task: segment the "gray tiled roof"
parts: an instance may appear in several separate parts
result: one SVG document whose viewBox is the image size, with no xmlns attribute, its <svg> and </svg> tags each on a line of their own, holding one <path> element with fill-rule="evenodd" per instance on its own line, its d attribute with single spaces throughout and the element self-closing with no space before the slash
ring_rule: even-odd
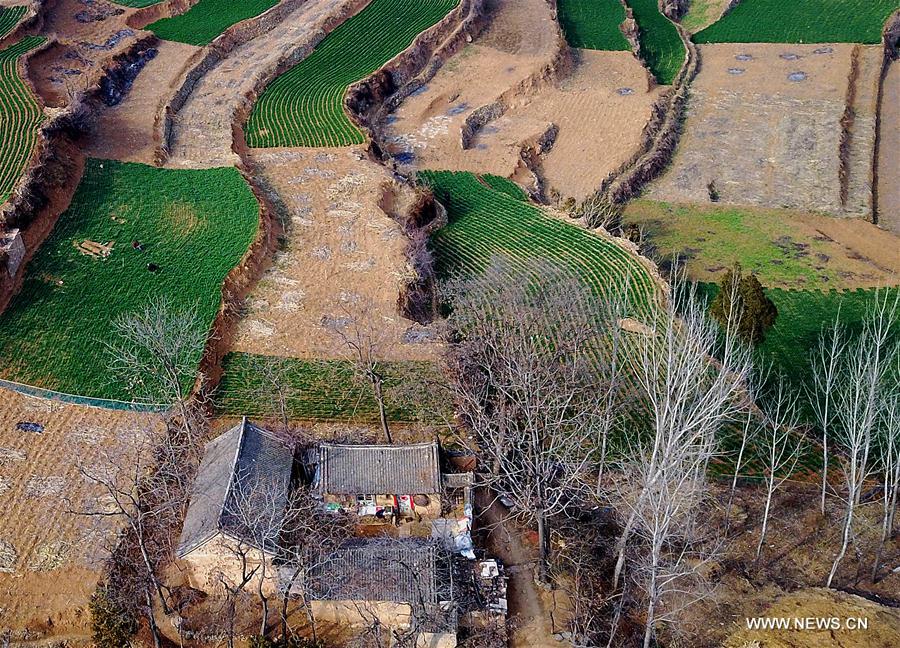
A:
<svg viewBox="0 0 900 648">
<path fill-rule="evenodd" d="M 437 546 L 433 542 L 422 539 L 371 539 L 350 541 L 325 558 L 320 557 L 308 583 L 312 585 L 311 598 L 318 600 L 386 601 L 418 605 L 433 605 L 450 597 L 448 578 L 443 574 L 448 567 L 441 564 Z"/>
<path fill-rule="evenodd" d="M 437 442 L 402 446 L 380 445 L 356 445 L 322 444 L 320 450 L 321 489 L 323 493 L 332 494 L 431 494 L 440 492 L 441 483 Z"/>
<path fill-rule="evenodd" d="M 243 419 L 242 423 L 208 443 L 194 485 L 178 546 L 177 555 L 183 557 L 221 531 L 237 539 L 251 542 L 258 535 L 238 519 L 235 513 L 243 504 L 238 500 L 244 500 L 249 509 L 264 507 L 270 499 L 274 499 L 274 510 L 269 519 L 280 519 L 286 506 L 293 463 L 293 448 L 269 432 Z"/>
</svg>

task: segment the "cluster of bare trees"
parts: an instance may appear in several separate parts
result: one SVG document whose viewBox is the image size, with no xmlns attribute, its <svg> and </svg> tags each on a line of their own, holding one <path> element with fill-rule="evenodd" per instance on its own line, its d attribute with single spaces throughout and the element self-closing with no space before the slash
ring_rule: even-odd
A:
<svg viewBox="0 0 900 648">
<path fill-rule="evenodd" d="M 814 356 L 812 385 L 810 399 L 822 437 L 823 459 L 821 506 L 823 515 L 832 477 L 841 483 L 833 493 L 843 505 L 841 545 L 834 559 L 826 585 L 831 586 L 854 538 L 858 509 L 868 486 L 875 483 L 881 492 L 882 506 L 881 538 L 872 567 L 872 581 L 878 580 L 883 546 L 893 533 L 900 479 L 900 424 L 900 340 L 897 329 L 900 312 L 900 296 L 885 292 L 877 297 L 863 321 L 861 331 L 851 336 L 838 318 L 830 330 L 824 331 Z M 829 471 L 829 457 L 837 460 L 837 471 Z"/>
<path fill-rule="evenodd" d="M 827 583 L 830 587 L 854 535 L 854 516 L 869 487 L 877 485 L 882 507 L 881 540 L 871 573 L 878 578 L 883 547 L 894 532 L 900 465 L 898 426 L 900 360 L 897 331 L 898 300 L 881 295 L 857 336 L 838 326 L 823 337 L 814 362 L 814 381 L 807 395 L 757 362 L 751 349 L 739 339 L 740 300 L 730 300 L 723 327 L 708 319 L 705 305 L 676 280 L 667 300 L 637 325 L 626 326 L 627 294 L 612 299 L 591 294 L 572 273 L 541 263 L 516 267 L 495 259 L 479 278 L 452 282 L 446 290 L 452 310 L 448 319 L 453 396 L 465 430 L 470 432 L 482 466 L 481 481 L 538 531 L 542 578 L 557 559 L 567 561 L 572 590 L 595 591 L 573 575 L 592 572 L 569 551 L 554 553 L 554 526 L 599 504 L 610 509 L 618 521 L 608 582 L 619 601 L 616 620 L 624 607 L 642 610 L 644 647 L 652 644 L 658 627 L 710 593 L 703 576 L 708 564 L 721 555 L 735 493 L 742 475 L 749 471 L 761 479 L 756 560 L 763 553 L 779 491 L 799 470 L 815 445 L 803 408 L 814 410 L 826 462 L 837 463 L 838 470 L 823 469 L 822 500 L 831 492 L 844 503 L 841 543 Z M 710 528 L 714 499 L 710 467 L 713 462 L 733 465 L 723 530 Z M 581 623 L 583 633 L 597 632 L 597 605 L 582 605 L 591 618 Z M 606 630 L 610 646 L 616 630 Z M 839 476 L 841 488 L 830 488 Z"/>
</svg>

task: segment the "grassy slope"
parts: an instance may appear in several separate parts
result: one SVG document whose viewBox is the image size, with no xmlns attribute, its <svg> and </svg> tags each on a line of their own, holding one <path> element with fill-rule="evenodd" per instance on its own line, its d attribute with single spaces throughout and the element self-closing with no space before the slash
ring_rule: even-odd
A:
<svg viewBox="0 0 900 648">
<path fill-rule="evenodd" d="M 118 315 L 141 308 L 153 296 L 167 295 L 179 303 L 197 303 L 206 326 L 210 326 L 221 301 L 221 284 L 227 273 L 238 263 L 255 236 L 258 224 L 258 203 L 236 168 L 191 171 L 158 169 L 146 165 L 90 160 L 72 203 L 28 267 L 22 289 L 0 318 L 0 377 L 55 390 L 103 398 L 128 399 L 124 387 L 109 380 L 103 340 L 110 338 L 110 322 Z M 75 247 L 87 239 L 104 244 L 114 242 L 112 254 L 106 259 L 87 257 Z M 161 266 L 156 274 L 148 271 L 148 261 Z M 135 239 L 143 243 L 143 252 L 131 248 Z"/>
<path fill-rule="evenodd" d="M 111 0 L 115 3 L 124 6 L 134 8 L 141 8 L 153 5 L 158 4 L 164 0 Z"/>
<path fill-rule="evenodd" d="M 626 4 L 632 9 L 640 31 L 641 55 L 660 84 L 669 85 L 674 81 L 684 61 L 685 48 L 673 23 L 659 11 L 657 0 L 626 0 Z"/>
<path fill-rule="evenodd" d="M 147 26 L 147 29 L 153 32 L 160 38 L 199 46 L 208 44 L 232 25 L 261 14 L 277 4 L 279 0 L 201 0 L 185 13 L 157 21 Z"/>
<path fill-rule="evenodd" d="M 5 36 L 14 29 L 25 14 L 26 10 L 26 6 L 14 6 L 10 7 L 0 7 L 0 38 Z"/>
<path fill-rule="evenodd" d="M 630 281 L 632 298 L 641 310 L 655 298 L 657 287 L 647 271 L 633 255 L 611 241 L 579 227 L 548 216 L 534 206 L 484 185 L 469 173 L 423 171 L 418 174 L 419 179 L 433 188 L 437 197 L 448 209 L 450 223 L 435 234 L 432 239 L 439 274 L 446 276 L 459 272 L 476 273 L 485 267 L 494 255 L 504 256 L 510 259 L 541 258 L 562 265 L 578 276 L 599 294 L 612 290 L 621 290 Z"/>
<path fill-rule="evenodd" d="M 625 224 L 639 224 L 656 247 L 660 258 L 669 259 L 676 255 L 684 261 L 690 274 L 696 279 L 716 281 L 722 270 L 738 260 L 748 270 L 753 271 L 765 285 L 802 290 L 812 286 L 848 286 L 850 281 L 865 285 L 868 280 L 864 275 L 858 275 L 860 264 L 846 262 L 856 254 L 826 237 L 812 224 L 801 222 L 802 213 L 779 209 L 714 205 L 683 205 L 639 199 L 628 205 L 623 217 Z"/>
<path fill-rule="evenodd" d="M 343 100 L 348 86 L 372 73 L 408 46 L 418 34 L 440 20 L 457 4 L 457 0 L 374 0 L 366 8 L 336 29 L 317 46 L 313 53 L 269 84 L 255 104 L 245 129 L 248 145 L 256 147 L 293 146 L 340 146 L 364 142 L 363 134 L 345 116 Z"/>
<path fill-rule="evenodd" d="M 378 421 L 377 404 L 373 397 L 371 386 L 355 376 L 350 362 L 337 360 L 273 359 L 285 363 L 278 371 L 290 393 L 287 402 L 289 417 L 296 420 L 347 421 L 362 423 L 374 423 Z M 388 418 L 392 421 L 408 421 L 433 420 L 436 413 L 450 414 L 440 392 L 427 384 L 441 384 L 443 380 L 437 365 L 427 362 L 407 362 L 403 363 L 385 363 L 385 390 Z M 215 396 L 216 409 L 224 414 L 237 415 L 270 416 L 279 415 L 272 402 L 260 397 L 260 390 L 265 388 L 257 369 L 258 363 L 267 361 L 266 357 L 243 353 L 230 353 L 223 363 L 224 375 Z"/>
<path fill-rule="evenodd" d="M 557 0 L 559 21 L 569 45 L 578 48 L 598 50 L 630 51 L 630 45 L 621 32 L 619 27 L 625 19 L 625 11 L 619 0 Z"/>
<path fill-rule="evenodd" d="M 15 185 L 27 165 L 36 143 L 38 128 L 45 118 L 44 114 L 30 89 L 19 76 L 17 64 L 20 56 L 44 42 L 44 37 L 28 37 L 0 51 L 0 205 L 8 199 Z"/>
<path fill-rule="evenodd" d="M 728 15 L 695 35 L 694 42 L 701 43 L 734 42 L 809 43 L 843 42 L 880 43 L 882 26 L 887 18 L 898 6 L 897 0 L 771 0 L 743 0 Z"/>
</svg>

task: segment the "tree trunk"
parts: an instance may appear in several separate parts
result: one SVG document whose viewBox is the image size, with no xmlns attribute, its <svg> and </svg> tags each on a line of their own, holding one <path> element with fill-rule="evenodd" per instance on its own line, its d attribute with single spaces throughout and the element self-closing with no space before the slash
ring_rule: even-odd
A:
<svg viewBox="0 0 900 648">
<path fill-rule="evenodd" d="M 756 553 L 756 560 L 759 560 L 767 531 L 767 524 L 770 511 L 773 489 L 770 485 L 767 495 L 763 516 L 761 531 Z"/>
<path fill-rule="evenodd" d="M 546 520 L 546 515 L 542 512 L 536 515 L 538 528 L 539 554 L 539 569 L 538 574 L 539 580 L 543 583 L 548 582 L 549 546 L 549 532 Z"/>
<path fill-rule="evenodd" d="M 149 628 L 153 639 L 154 647 L 159 648 L 161 647 L 159 632 L 156 622 L 153 607 L 152 595 L 151 594 L 150 589 L 145 587 L 144 589 L 146 605 L 147 605 L 147 615 Z"/>
<path fill-rule="evenodd" d="M 840 564 L 844 557 L 849 543 L 849 539 L 854 509 L 854 503 L 853 494 L 850 494 L 850 498 L 848 501 L 848 507 L 844 523 L 842 535 L 842 546 L 833 564 L 825 586 L 831 588 L 832 583 Z"/>
<path fill-rule="evenodd" d="M 826 506 L 826 496 L 828 472 L 828 454 L 827 435 L 823 429 L 823 456 L 822 479 L 820 510 L 823 517 L 826 513 L 825 504 Z"/>
<path fill-rule="evenodd" d="M 381 427 L 388 443 L 393 443 L 388 423 L 383 393 L 383 381 L 379 376 L 372 374 L 372 382 L 378 407 Z"/>
</svg>

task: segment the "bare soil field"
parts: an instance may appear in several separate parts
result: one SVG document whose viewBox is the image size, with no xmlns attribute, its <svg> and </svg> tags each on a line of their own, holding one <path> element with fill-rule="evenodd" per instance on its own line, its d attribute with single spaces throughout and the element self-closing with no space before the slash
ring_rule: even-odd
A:
<svg viewBox="0 0 900 648">
<path fill-rule="evenodd" d="M 365 159 L 361 150 L 350 148 L 327 149 L 253 149 L 250 156 L 261 172 L 259 178 L 285 213 L 286 243 L 246 301 L 246 316 L 239 325 L 233 351 L 307 358 L 344 358 L 347 346 L 330 330 L 353 318 L 372 326 L 384 340 L 385 360 L 430 359 L 435 352 L 432 344 L 423 343 L 420 328 L 397 314 L 397 295 L 409 273 L 405 256 L 407 240 L 399 225 L 379 207 L 386 185 L 391 182 L 390 175 L 379 165 Z"/>
<path fill-rule="evenodd" d="M 529 79 L 555 55 L 556 31 L 546 0 L 528 0 L 520 2 L 499 1 L 491 23 L 482 36 L 446 64 L 424 89 L 407 98 L 390 119 L 388 131 L 393 150 L 407 168 L 434 168 L 513 176 L 520 164 L 520 151 L 554 125 L 560 129 L 554 147 L 543 158 L 543 172 L 551 188 L 563 195 L 581 199 L 596 189 L 607 174 L 633 153 L 658 91 L 648 89 L 648 75 L 631 53 L 578 50 L 576 67 L 570 75 L 552 84 Z M 460 128 L 472 112 L 518 87 L 518 93 L 506 97 L 511 107 L 503 116 L 485 125 L 469 149 L 463 150 L 460 143 Z"/>
<path fill-rule="evenodd" d="M 900 62 L 894 61 L 890 66 L 884 81 L 881 109 L 879 157 L 877 162 L 878 182 L 878 217 L 880 226 L 900 236 L 900 160 L 898 152 L 900 148 L 900 98 Z"/>
<path fill-rule="evenodd" d="M 89 3 L 81 0 L 57 0 L 53 11 L 47 13 L 47 17 L 42 33 L 55 38 L 58 42 L 32 58 L 29 67 L 29 75 L 37 90 L 48 107 L 61 107 L 67 104 L 69 96 L 90 86 L 97 78 L 104 63 L 116 55 L 124 52 L 139 38 L 148 34 L 130 28 L 125 21 L 135 11 L 104 0 L 98 0 Z"/>
<path fill-rule="evenodd" d="M 652 199 L 701 203 L 709 201 L 708 183 L 714 182 L 721 203 L 802 209 L 842 215 L 866 215 L 842 209 L 840 197 L 840 157 L 841 119 L 844 114 L 853 45 L 719 44 L 700 47 L 702 68 L 692 87 L 686 123 L 674 160 L 664 175 L 652 185 L 647 195 Z M 868 65 L 860 70 L 860 88 L 875 82 L 861 75 L 873 73 Z"/>
<path fill-rule="evenodd" d="M 79 473 L 78 462 L 93 469 L 114 455 L 125 461 L 134 456 L 136 444 L 143 431 L 158 431 L 162 428 L 157 416 L 111 411 L 40 400 L 0 388 L 0 522 L 0 628 L 13 630 L 13 639 L 33 639 L 89 631 L 86 604 L 98 577 L 102 561 L 115 537 L 115 518 L 78 515 L 75 511 L 104 510 L 104 493 Z"/>
<path fill-rule="evenodd" d="M 273 29 L 237 48 L 200 78 L 181 110 L 177 113 L 173 126 L 169 166 L 181 168 L 203 168 L 234 165 L 240 160 L 232 150 L 233 136 L 232 125 L 239 107 L 244 104 L 246 95 L 253 90 L 261 78 L 278 65 L 281 59 L 296 50 L 306 47 L 311 50 L 312 44 L 321 38 L 323 28 L 330 17 L 346 13 L 359 4 L 359 0 L 310 0 L 302 4 Z"/>
<path fill-rule="evenodd" d="M 90 157 L 152 164 L 154 160 L 155 146 L 153 138 L 156 109 L 163 97 L 174 91 L 179 72 L 187 59 L 200 48 L 190 45 L 168 41 L 160 41 L 157 55 L 149 61 L 137 76 L 131 89 L 120 104 L 105 109 L 100 115 L 96 129 L 96 134 L 86 148 L 85 153 Z"/>
</svg>

